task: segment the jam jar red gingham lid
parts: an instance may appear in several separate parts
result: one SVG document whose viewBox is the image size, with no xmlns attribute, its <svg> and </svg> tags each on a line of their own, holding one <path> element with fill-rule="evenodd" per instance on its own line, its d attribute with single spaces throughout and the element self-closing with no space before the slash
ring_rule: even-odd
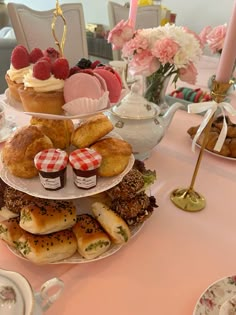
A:
<svg viewBox="0 0 236 315">
<path fill-rule="evenodd" d="M 51 148 L 53 149 L 48 149 L 38 152 L 34 158 L 35 167 L 40 171 L 49 172 L 54 172 L 59 171 L 63 169 L 67 166 L 68 160 L 68 156 L 66 152 L 62 150 L 58 149 L 55 149 Z"/>
<path fill-rule="evenodd" d="M 86 148 L 81 148 L 83 149 L 78 149 L 74 151 L 69 155 L 69 159 L 71 166 L 75 169 L 81 170 L 84 171 L 92 170 L 98 168 L 100 165 L 102 160 L 102 156 L 99 153 L 92 149 Z"/>
</svg>

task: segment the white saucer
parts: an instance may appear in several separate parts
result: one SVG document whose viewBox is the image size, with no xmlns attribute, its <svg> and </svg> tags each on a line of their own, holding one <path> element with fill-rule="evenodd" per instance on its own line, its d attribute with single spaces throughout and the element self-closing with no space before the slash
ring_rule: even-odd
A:
<svg viewBox="0 0 236 315">
<path fill-rule="evenodd" d="M 202 294 L 198 300 L 194 309 L 193 314 L 194 315 L 219 315 L 219 312 L 221 307 L 223 303 L 232 297 L 236 294 L 236 275 L 231 276 L 227 277 L 218 280 L 209 286 Z"/>
<path fill-rule="evenodd" d="M 6 117 L 6 122 L 4 127 L 0 130 L 0 143 L 6 141 L 17 128 L 17 126 L 15 122 L 11 120 L 8 120 Z"/>
</svg>

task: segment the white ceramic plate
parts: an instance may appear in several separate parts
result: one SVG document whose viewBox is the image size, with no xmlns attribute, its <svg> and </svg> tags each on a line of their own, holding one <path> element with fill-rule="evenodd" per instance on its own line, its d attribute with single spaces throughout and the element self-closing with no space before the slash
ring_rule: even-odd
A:
<svg viewBox="0 0 236 315">
<path fill-rule="evenodd" d="M 209 150 L 205 149 L 204 151 L 217 157 L 229 160 L 231 160 L 235 161 L 236 159 L 236 158 L 224 156 L 216 153 L 217 152 L 213 152 Z M 199 149 L 200 148 L 202 147 L 200 145 L 196 143 L 196 145 Z"/>
<path fill-rule="evenodd" d="M 116 176 L 110 177 L 98 177 L 98 181 L 96 187 L 86 190 L 77 188 L 73 181 L 73 171 L 70 165 L 68 163 L 67 170 L 67 182 L 64 188 L 56 191 L 49 191 L 43 188 L 43 186 L 41 185 L 39 177 L 35 177 L 31 179 L 26 179 L 17 177 L 13 175 L 9 172 L 7 168 L 2 167 L 0 171 L 0 176 L 5 183 L 14 188 L 18 190 L 26 193 L 33 196 L 41 198 L 61 200 L 66 199 L 75 199 L 94 195 L 100 193 L 109 189 L 118 184 L 126 174 L 130 171 L 133 166 L 135 159 L 133 155 L 131 155 L 129 162 L 125 170 L 120 174 Z"/>
<path fill-rule="evenodd" d="M 103 259 L 108 257 L 114 254 L 115 253 L 124 246 L 124 245 L 120 245 L 112 244 L 110 248 L 104 253 L 98 257 L 90 260 L 83 258 L 78 252 L 76 253 L 72 256 L 66 259 L 57 262 L 51 263 L 54 264 L 61 264 L 65 263 L 74 264 L 83 263 L 87 263 Z M 86 197 L 88 198 L 84 198 L 78 199 L 74 201 L 76 205 L 77 210 L 77 214 L 88 213 L 88 214 L 92 214 L 91 209 L 91 204 L 96 201 L 95 197 Z M 131 234 L 131 238 L 132 238 L 140 231 L 144 224 L 144 223 L 141 224 L 134 227 L 130 227 Z M 8 245 L 7 246 L 13 254 L 25 260 L 27 260 L 26 258 L 22 256 L 20 252 L 13 248 Z M 125 245 L 129 244 L 130 240 L 129 240 Z"/>
<path fill-rule="evenodd" d="M 10 107 L 10 108 L 28 115 L 33 116 L 38 118 L 49 119 L 59 120 L 72 119 L 81 119 L 88 118 L 96 114 L 104 112 L 110 109 L 111 108 L 105 108 L 92 113 L 80 114 L 74 115 L 70 115 L 67 113 L 66 113 L 63 115 L 59 115 L 43 113 L 29 112 L 24 112 L 24 110 L 21 103 L 19 102 L 18 102 L 10 97 L 9 89 L 6 89 L 5 94 L 6 97 L 3 101 L 6 106 Z"/>
<path fill-rule="evenodd" d="M 226 277 L 216 281 L 207 288 L 200 297 L 196 304 L 195 308 L 194 309 L 193 315 L 219 315 L 219 312 L 220 308 L 224 302 L 232 297 L 236 294 L 236 275 Z"/>
</svg>

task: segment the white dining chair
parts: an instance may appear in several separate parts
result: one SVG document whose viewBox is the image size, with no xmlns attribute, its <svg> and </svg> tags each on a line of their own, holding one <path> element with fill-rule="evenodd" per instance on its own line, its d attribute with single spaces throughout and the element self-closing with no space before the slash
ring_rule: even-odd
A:
<svg viewBox="0 0 236 315">
<path fill-rule="evenodd" d="M 8 11 L 18 44 L 23 45 L 30 51 L 34 48 L 38 47 L 44 50 L 49 47 L 53 47 L 58 50 L 58 46 L 55 44 L 55 40 L 53 36 L 51 24 L 53 20 L 53 13 L 55 9 L 44 11 L 36 11 L 22 4 L 14 3 L 8 3 Z M 64 56 L 68 59 L 70 66 L 74 66 L 78 62 L 80 58 L 88 58 L 88 50 L 86 36 L 86 31 L 83 7 L 81 3 L 67 3 L 60 6 L 66 21 L 67 29 L 64 51 Z M 62 37 L 64 24 L 61 18 L 56 18 L 55 33 L 60 43 Z"/>
<path fill-rule="evenodd" d="M 160 25 L 161 19 L 161 6 L 159 5 L 150 5 L 146 6 L 142 6 L 138 7 L 136 19 L 136 22 L 135 29 L 139 29 L 156 27 Z M 108 1 L 108 9 L 109 25 L 110 29 L 114 28 L 115 25 L 122 20 L 127 20 L 129 15 L 129 9 L 128 5 L 122 5 L 118 3 L 112 1 Z M 118 51 L 113 51 L 113 59 L 116 60 L 120 60 L 121 58 L 121 53 Z"/>
</svg>

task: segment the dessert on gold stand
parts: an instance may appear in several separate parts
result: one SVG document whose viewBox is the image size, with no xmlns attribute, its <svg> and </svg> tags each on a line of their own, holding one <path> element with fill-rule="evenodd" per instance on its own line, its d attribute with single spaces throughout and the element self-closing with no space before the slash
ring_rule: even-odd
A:
<svg viewBox="0 0 236 315">
<path fill-rule="evenodd" d="M 199 211 L 205 208 L 206 202 L 205 197 L 199 193 L 194 190 L 194 186 L 195 182 L 199 169 L 202 158 L 203 152 L 205 148 L 208 138 L 211 126 L 215 118 L 216 109 L 214 114 L 213 113 L 206 126 L 203 140 L 197 161 L 191 181 L 189 188 L 178 188 L 172 191 L 170 198 L 173 203 L 179 208 L 183 210 L 192 212 Z M 211 93 L 212 99 L 218 104 L 224 101 L 227 92 L 233 83 L 233 81 L 229 81 L 228 83 L 224 83 L 213 81 Z"/>
</svg>

